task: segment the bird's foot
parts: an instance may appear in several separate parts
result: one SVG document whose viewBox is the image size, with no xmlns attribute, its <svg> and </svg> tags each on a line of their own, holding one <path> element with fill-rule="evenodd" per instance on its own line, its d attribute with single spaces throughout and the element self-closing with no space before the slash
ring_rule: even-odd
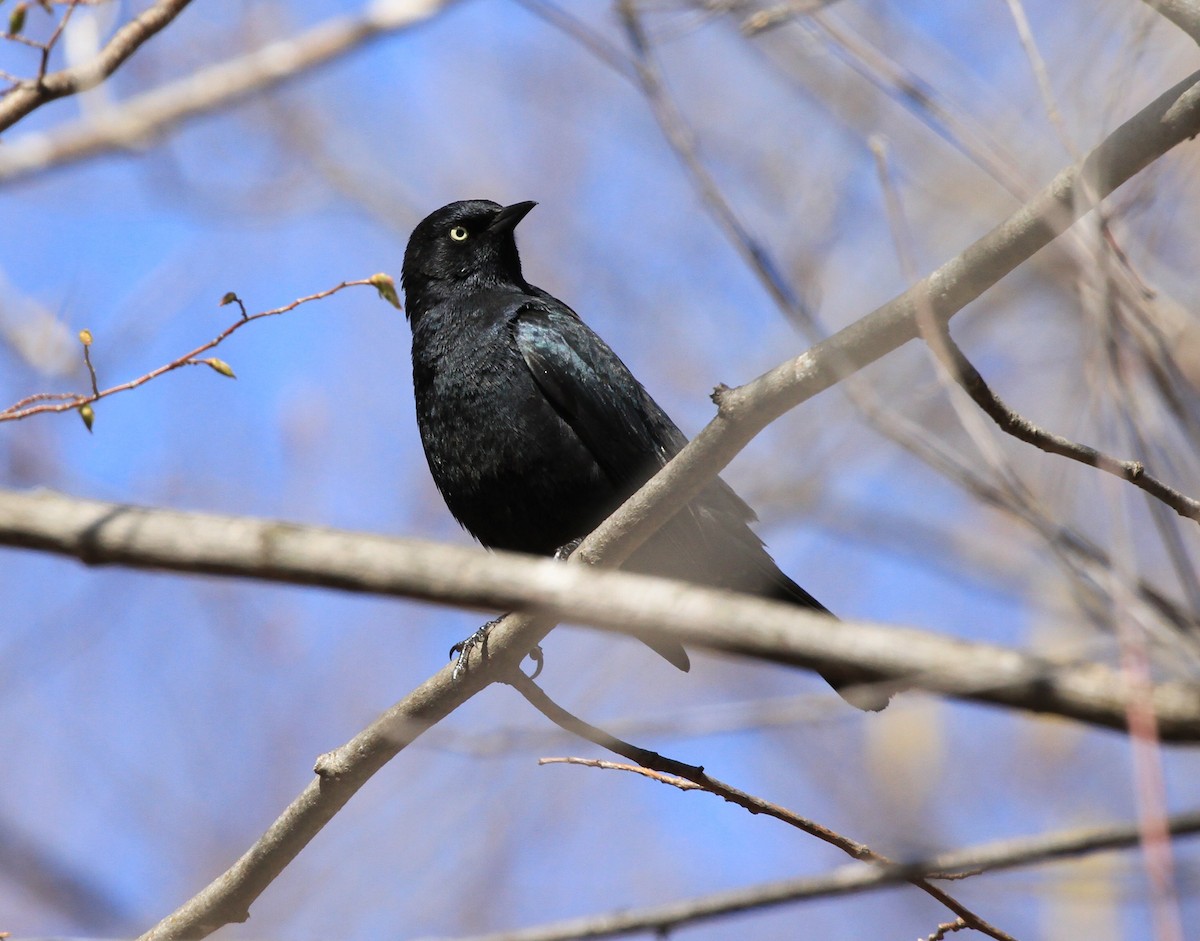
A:
<svg viewBox="0 0 1200 941">
<path fill-rule="evenodd" d="M 567 560 L 572 553 L 582 543 L 582 537 L 575 539 L 560 547 L 554 552 L 554 558 L 561 561 Z"/>
<path fill-rule="evenodd" d="M 486 660 L 487 654 L 487 636 L 493 626 L 504 618 L 501 616 L 485 623 L 468 637 L 452 646 L 449 653 L 451 658 L 457 657 L 452 675 L 452 680 L 457 681 L 462 673 L 467 669 L 469 657 L 474 650 L 478 647 L 481 658 Z"/>
<path fill-rule="evenodd" d="M 527 655 L 535 662 L 535 668 L 533 673 L 528 676 L 528 679 L 533 680 L 537 678 L 542 672 L 544 665 L 544 655 L 540 645 L 536 645 Z"/>
<path fill-rule="evenodd" d="M 468 660 L 473 651 L 478 648 L 482 659 L 487 660 L 487 639 L 491 629 L 503 619 L 503 615 L 484 624 L 471 635 L 453 646 L 450 650 L 450 658 L 458 656 L 452 673 L 452 680 L 456 682 L 468 668 Z M 528 655 L 535 662 L 535 668 L 529 679 L 536 679 L 544 668 L 544 655 L 540 645 L 535 645 Z"/>
</svg>

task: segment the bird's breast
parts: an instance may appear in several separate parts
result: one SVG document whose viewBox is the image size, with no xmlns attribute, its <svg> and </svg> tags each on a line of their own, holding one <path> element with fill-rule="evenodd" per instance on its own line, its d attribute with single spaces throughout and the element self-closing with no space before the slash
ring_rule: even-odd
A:
<svg viewBox="0 0 1200 941">
<path fill-rule="evenodd" d="M 593 456 L 543 396 L 508 333 L 502 327 L 477 331 L 468 341 L 458 336 L 445 343 L 425 343 L 414 356 L 414 382 L 419 430 L 432 475 L 452 514 L 485 546 L 547 555 L 590 530 L 618 503 L 613 488 Z"/>
</svg>

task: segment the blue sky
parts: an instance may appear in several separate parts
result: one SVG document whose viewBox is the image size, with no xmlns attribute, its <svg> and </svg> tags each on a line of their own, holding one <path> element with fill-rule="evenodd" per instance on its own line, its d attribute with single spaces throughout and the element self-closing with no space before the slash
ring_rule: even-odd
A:
<svg viewBox="0 0 1200 941">
<path fill-rule="evenodd" d="M 135 377 L 216 335 L 235 314 L 216 302 L 232 289 L 256 312 L 379 270 L 398 275 L 407 232 L 426 212 L 459 197 L 541 201 L 519 230 L 527 278 L 564 298 L 606 338 L 689 433 L 709 420 L 713 385 L 742 383 L 806 347 L 713 224 L 633 87 L 552 27 L 515 4 L 472 1 L 379 42 L 272 95 L 184 126 L 142 153 L 106 156 L 0 188 L 4 332 L 46 314 L 68 338 L 86 326 L 102 386 Z M 32 847 L 24 863 L 0 868 L 0 927 L 22 936 L 120 936 L 146 929 L 231 863 L 308 781 L 313 757 L 341 743 L 443 663 L 447 648 L 479 624 L 480 615 L 313 590 L 103 569 L 0 549 L 0 748 L 7 757 L 0 826 Z M 671 900 L 830 868 L 844 862 L 831 848 L 717 801 L 615 773 L 535 764 L 545 754 L 593 754 L 592 747 L 560 738 L 506 688 L 481 694 L 381 772 L 226 937 L 304 939 L 451 936 Z M 547 691 L 592 721 L 656 721 L 640 741 L 899 856 L 1132 816 L 1129 748 L 1122 736 L 909 696 L 879 718 L 850 714 L 810 675 L 700 654 L 686 677 L 625 640 L 563 628 L 548 641 Z M 468 542 L 431 485 L 413 423 L 407 324 L 369 288 L 355 288 L 244 329 L 218 351 L 239 378 L 188 368 L 97 404 L 93 435 L 71 413 L 0 425 L 0 486 L 48 486 L 81 496 Z M 865 134 L 886 134 L 926 267 L 944 260 L 1016 205 L 910 113 L 859 80 L 801 25 L 747 41 L 726 22 L 670 8 L 649 19 L 668 79 L 726 196 L 830 330 L 852 321 L 903 288 Z M 1044 544 L 879 436 L 836 390 L 808 403 L 752 444 L 725 475 L 764 515 L 760 529 L 783 567 L 837 612 L 1015 646 L 1080 638 L 1083 621 Z M 1064 163 L 1003 7 L 860 5 L 833 11 L 1003 139 L 1032 187 Z M 1087 430 L 1080 316 L 1068 278 L 1044 267 L 1017 274 L 962 318 L 961 336 L 991 375 L 1069 433 Z M 1043 9 L 1029 13 L 1082 146 L 1193 67 L 1164 30 L 1139 39 L 1127 17 L 1071 9 L 1060 24 Z M 1056 867 L 985 877 L 962 889 L 967 902 L 1020 938 L 1075 936 L 1106 912 L 1108 938 L 1149 938 L 1145 877 L 1132 852 L 1086 868 Z M 357 5 L 196 5 L 129 62 L 110 84 L 114 101 Z M 680 932 L 690 938 L 925 936 L 947 915 L 913 889 L 748 915 Z M 978 461 L 920 350 L 905 349 L 863 375 L 878 396 L 969 463 Z M 1062 521 L 1100 534 L 1094 479 L 1002 443 Z M 7 399 L 86 386 L 81 360 L 60 374 L 0 341 L 0 391 Z M 1148 245 L 1190 229 L 1182 211 L 1131 219 L 1127 246 L 1156 283 L 1179 284 L 1191 257 L 1158 258 Z M 849 525 L 885 510 L 953 538 L 903 547 Z M 792 724 L 702 731 L 728 703 L 757 710 L 802 697 Z M 96 896 L 78 911 L 22 880 L 55 865 Z M 1165 754 L 1172 808 L 1194 807 L 1196 757 L 1176 749 Z M 47 105 L 5 137 L 74 120 L 79 101 Z M 1194 850 L 1180 844 L 1185 923 L 1198 924 Z M 1150 532 L 1138 532 L 1136 562 L 1173 590 Z M 589 2 L 579 12 L 623 49 L 609 6 Z M 474 747 L 511 728 L 534 737 L 483 756 Z M 1187 166 L 1173 155 L 1154 183 L 1168 187 Z M 1086 77 L 1104 91 L 1092 105 L 1080 91 Z"/>
</svg>

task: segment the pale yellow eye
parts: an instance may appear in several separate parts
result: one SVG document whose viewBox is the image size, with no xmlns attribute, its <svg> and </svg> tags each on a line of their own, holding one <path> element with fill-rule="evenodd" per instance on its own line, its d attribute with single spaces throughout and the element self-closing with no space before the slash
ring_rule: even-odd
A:
<svg viewBox="0 0 1200 941">
<path fill-rule="evenodd" d="M 468 236 L 468 232 L 466 228 L 461 226 L 455 226 L 451 228 L 449 233 L 451 238 L 456 241 L 462 241 L 466 240 Z"/>
</svg>

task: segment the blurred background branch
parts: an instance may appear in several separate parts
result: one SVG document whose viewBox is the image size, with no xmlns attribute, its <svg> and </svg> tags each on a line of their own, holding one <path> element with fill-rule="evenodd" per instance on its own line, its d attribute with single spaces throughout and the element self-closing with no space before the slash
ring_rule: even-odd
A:
<svg viewBox="0 0 1200 941">
<path fill-rule="evenodd" d="M 856 864 L 845 865 L 822 876 L 780 881 L 644 910 L 616 912 L 520 930 L 467 937 L 459 941 L 573 941 L 584 938 L 612 937 L 639 932 L 664 932 L 711 919 L 809 899 L 859 893 L 896 885 L 917 872 L 935 879 L 972 877 L 994 871 L 1069 859 L 1076 856 L 1136 847 L 1139 829 L 1132 825 L 1082 828 L 970 847 L 922 860 L 887 866 Z M 1170 831 L 1178 837 L 1200 833 L 1200 814 L 1181 814 L 1169 820 Z"/>
<path fill-rule="evenodd" d="M 150 7 L 121 27 L 93 60 L 55 72 L 47 72 L 48 57 L 77 4 L 73 1 L 67 5 L 49 40 L 42 46 L 37 75 L 33 78 L 15 81 L 0 97 L 0 131 L 6 130 L 36 109 L 51 101 L 89 90 L 107 79 L 143 44 L 172 22 L 189 4 L 191 0 L 159 0 Z"/>
<path fill-rule="evenodd" d="M 181 122 L 238 103 L 251 96 L 303 76 L 322 65 L 352 53 L 373 40 L 419 24 L 451 4 L 452 0 L 374 0 L 358 16 L 334 17 L 294 37 L 273 40 L 269 45 L 224 62 L 207 66 L 159 88 L 139 94 L 88 117 L 59 125 L 50 131 L 32 132 L 7 142 L 0 152 L 0 184 L 63 165 L 115 151 L 146 148 Z M 10 126 L 40 103 L 96 85 L 121 63 L 119 59 L 104 73 L 98 64 L 87 72 L 88 82 L 73 73 L 57 83 L 35 83 L 26 91 L 24 84 L 0 102 L 0 129 Z M 151 12 L 182 9 L 190 0 L 162 0 Z M 160 28 L 170 22 L 157 15 L 149 20 Z M 128 56 L 135 47 L 126 41 L 120 46 Z"/>
</svg>

